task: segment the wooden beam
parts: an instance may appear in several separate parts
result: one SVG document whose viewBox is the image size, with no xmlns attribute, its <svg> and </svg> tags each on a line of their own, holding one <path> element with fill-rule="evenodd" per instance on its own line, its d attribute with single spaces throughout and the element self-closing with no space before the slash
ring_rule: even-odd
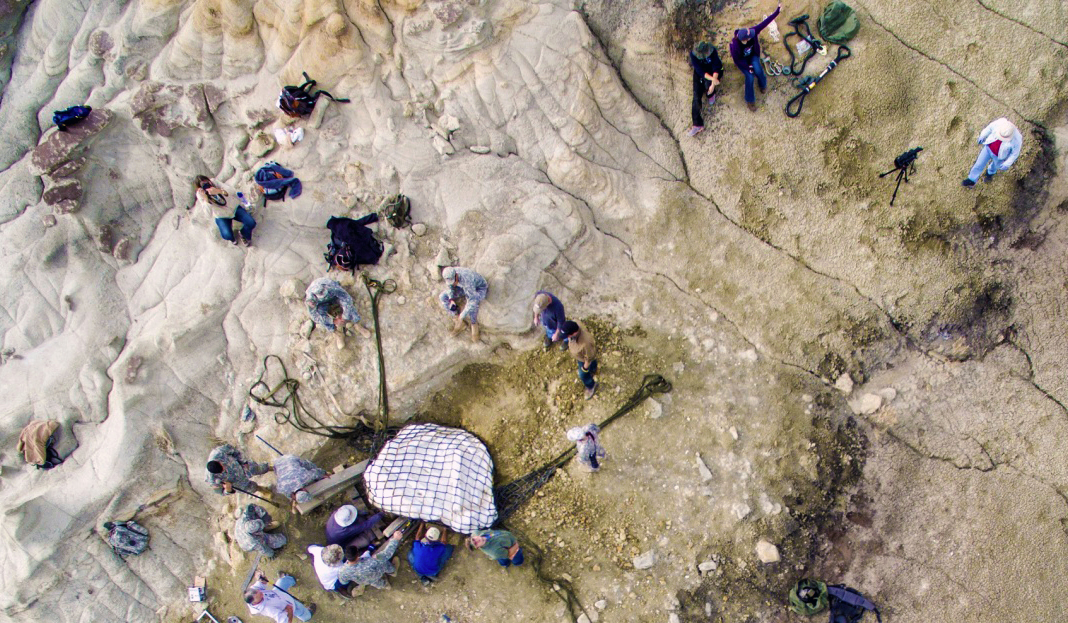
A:
<svg viewBox="0 0 1068 623">
<path fill-rule="evenodd" d="M 305 514 L 318 507 L 334 495 L 340 492 L 350 483 L 363 474 L 368 464 L 368 460 L 365 460 L 309 485 L 305 489 L 311 496 L 311 501 L 297 504 L 299 514 Z"/>
</svg>

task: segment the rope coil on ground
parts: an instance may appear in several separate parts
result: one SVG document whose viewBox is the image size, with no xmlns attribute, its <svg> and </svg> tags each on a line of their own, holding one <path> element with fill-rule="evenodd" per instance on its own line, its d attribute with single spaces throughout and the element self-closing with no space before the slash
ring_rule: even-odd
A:
<svg viewBox="0 0 1068 623">
<path fill-rule="evenodd" d="M 372 431 L 361 423 L 353 426 L 336 424 L 327 424 L 315 417 L 304 405 L 299 395 L 300 381 L 290 377 L 282 359 L 276 355 L 267 355 L 263 361 L 263 371 L 255 382 L 250 387 L 248 393 L 250 399 L 260 405 L 285 409 L 286 411 L 275 414 L 275 421 L 280 424 L 288 423 L 300 431 L 329 438 L 348 439 L 365 435 Z M 270 375 L 272 359 L 281 370 L 282 380 L 272 388 L 266 380 Z"/>
</svg>

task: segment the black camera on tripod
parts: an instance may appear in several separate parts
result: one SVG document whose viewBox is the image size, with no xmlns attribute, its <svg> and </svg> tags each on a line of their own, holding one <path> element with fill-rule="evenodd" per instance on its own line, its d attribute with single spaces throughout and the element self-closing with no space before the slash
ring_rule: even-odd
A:
<svg viewBox="0 0 1068 623">
<path fill-rule="evenodd" d="M 902 180 L 908 183 L 910 172 L 915 172 L 915 162 L 918 157 L 919 152 L 923 151 L 923 147 L 917 147 L 905 151 L 894 159 L 895 168 L 879 175 L 880 179 L 897 171 L 897 182 L 890 204 L 892 207 Z"/>
</svg>

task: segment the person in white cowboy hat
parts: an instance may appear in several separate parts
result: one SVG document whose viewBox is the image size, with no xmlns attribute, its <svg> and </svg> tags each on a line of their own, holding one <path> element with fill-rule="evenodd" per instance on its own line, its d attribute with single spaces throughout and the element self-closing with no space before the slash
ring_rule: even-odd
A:
<svg viewBox="0 0 1068 623">
<path fill-rule="evenodd" d="M 337 509 L 328 520 L 325 527 L 326 544 L 338 544 L 343 548 L 353 545 L 359 548 L 364 548 L 373 541 L 374 536 L 371 531 L 375 524 L 383 518 L 383 514 L 379 513 L 360 519 L 356 507 L 352 505 L 344 505 Z"/>
<path fill-rule="evenodd" d="M 981 149 L 976 161 L 969 173 L 967 178 L 962 181 L 962 185 L 966 187 L 974 186 L 984 171 L 986 181 L 990 181 L 995 173 L 1008 170 L 1017 159 L 1021 151 L 1023 138 L 1019 130 L 1011 121 L 1003 117 L 991 122 L 980 134 L 977 141 Z"/>
</svg>

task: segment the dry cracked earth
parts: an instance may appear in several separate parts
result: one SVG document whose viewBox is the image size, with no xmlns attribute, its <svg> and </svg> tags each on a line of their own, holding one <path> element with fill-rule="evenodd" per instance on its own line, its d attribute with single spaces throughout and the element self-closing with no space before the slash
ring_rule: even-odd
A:
<svg viewBox="0 0 1068 623">
<path fill-rule="evenodd" d="M 207 576 L 210 612 L 251 619 L 237 595 L 252 560 L 230 542 L 234 501 L 214 495 L 202 480 L 205 455 L 217 443 L 235 443 L 261 461 L 271 454 L 252 434 L 326 465 L 361 459 L 361 449 L 301 433 L 261 406 L 254 426 L 239 420 L 265 355 L 279 355 L 301 386 L 301 398 L 316 417 L 346 425 L 377 406 L 377 360 L 372 342 L 352 337 L 340 352 L 329 335 L 303 336 L 302 288 L 322 273 L 329 216 L 365 214 L 396 192 L 410 196 L 417 228 L 376 227 L 390 254 L 367 272 L 399 286 L 380 302 L 380 320 L 394 424 L 412 419 L 465 427 L 484 439 L 495 457 L 498 483 L 520 476 L 564 450 L 566 427 L 605 419 L 624 403 L 647 373 L 661 373 L 674 385 L 604 430 L 609 457 L 597 475 L 567 465 L 509 520 L 541 554 L 542 574 L 571 585 L 585 617 L 595 622 L 793 622 L 784 594 L 804 574 L 855 586 L 878 603 L 885 621 L 1044 622 L 1068 619 L 1062 598 L 1068 573 L 1068 394 L 1067 281 L 1068 7 L 1053 0 L 854 1 L 862 25 L 852 52 L 807 99 L 797 120 L 781 112 L 797 90 L 786 77 L 772 77 L 755 113 L 745 109 L 740 74 L 729 66 L 702 135 L 689 137 L 690 76 L 684 52 L 701 38 L 725 51 L 731 32 L 775 9 L 770 0 L 539 1 L 523 0 L 0 0 L 0 284 L 0 433 L 0 621 L 188 621 L 201 611 L 185 597 L 195 575 Z M 392 587 L 342 603 L 319 590 L 302 548 L 318 538 L 325 512 L 285 519 L 290 544 L 264 568 L 298 576 L 297 596 L 318 603 L 321 621 L 568 621 L 573 612 L 529 566 L 505 571 L 474 554 L 459 553 L 432 589 L 402 568 Z M 256 210 L 256 244 L 247 250 L 226 245 L 193 204 L 191 178 L 200 173 L 249 192 L 252 173 L 269 159 L 296 171 L 303 195 Z M 529 297 L 541 287 L 559 294 L 571 316 L 587 320 L 601 343 L 601 390 L 587 403 L 566 354 L 543 351 L 529 324 Z M 481 343 L 452 338 L 436 300 L 441 262 L 474 267 L 491 282 Z M 973 189 L 960 188 L 983 126 L 1005 115 L 1024 133 L 1023 154 L 1011 171 Z M 302 70 L 351 103 L 320 103 L 296 145 L 278 145 L 273 131 L 290 125 L 273 106 L 280 86 L 299 83 Z M 14 449 L 19 430 L 33 417 L 60 420 L 65 464 L 47 473 L 28 468 Z M 152 531 L 151 549 L 123 562 L 99 537 L 103 521 L 133 516 Z M 891 207 L 893 157 L 923 145 L 915 171 Z M 62 135 L 51 124 L 51 111 L 83 102 L 96 111 L 89 121 Z M 788 2 L 778 25 L 804 12 L 817 17 L 821 4 Z M 345 281 L 366 319 L 370 303 L 359 281 Z M 763 45 L 777 63 L 789 62 L 784 46 L 766 37 Z M 762 562 L 757 543 L 774 544 L 779 561 Z"/>
</svg>

